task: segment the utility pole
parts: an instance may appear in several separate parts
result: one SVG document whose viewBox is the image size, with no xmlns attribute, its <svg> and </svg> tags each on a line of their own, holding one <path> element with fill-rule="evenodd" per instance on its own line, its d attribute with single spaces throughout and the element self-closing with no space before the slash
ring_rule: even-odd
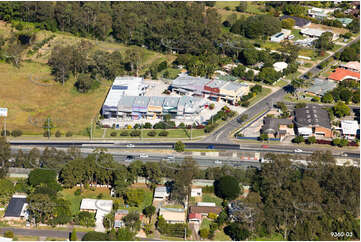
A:
<svg viewBox="0 0 361 242">
<path fill-rule="evenodd" d="M 7 136 L 6 127 L 6 116 L 4 119 L 4 130 L 5 134 L 4 132 L 5 141 Z"/>
<path fill-rule="evenodd" d="M 50 120 L 48 116 L 47 120 L 47 124 L 48 134 L 48 139 L 50 139 Z"/>
<path fill-rule="evenodd" d="M 93 124 L 93 118 L 91 119 L 90 132 L 90 140 L 92 140 L 92 136 Z"/>
<path fill-rule="evenodd" d="M 192 140 L 192 132 L 193 124 L 192 122 L 190 135 L 190 140 Z"/>
</svg>

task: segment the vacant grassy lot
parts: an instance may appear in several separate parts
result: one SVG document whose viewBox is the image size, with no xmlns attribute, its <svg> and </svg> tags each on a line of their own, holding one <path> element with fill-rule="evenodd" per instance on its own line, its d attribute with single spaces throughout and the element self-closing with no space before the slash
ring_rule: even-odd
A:
<svg viewBox="0 0 361 242">
<path fill-rule="evenodd" d="M 221 230 L 222 231 L 218 230 L 215 233 L 215 235 L 213 239 L 215 241 L 231 241 L 231 238 L 227 235 Z"/>
<path fill-rule="evenodd" d="M 21 129 L 26 134 L 34 134 L 43 132 L 42 127 L 46 118 L 49 116 L 52 120 L 57 130 L 66 131 L 70 130 L 75 131 L 79 131 L 83 130 L 88 126 L 91 119 L 99 112 L 111 82 L 103 82 L 98 89 L 85 94 L 80 94 L 75 91 L 73 86 L 76 80 L 71 79 L 63 86 L 59 83 L 54 82 L 48 66 L 44 64 L 24 62 L 19 69 L 9 64 L 4 63 L 0 63 L 0 84 L 2 88 L 0 90 L 0 106 L 9 108 L 7 123 L 8 130 Z"/>
<path fill-rule="evenodd" d="M 73 215 L 79 213 L 80 206 L 82 198 L 92 198 L 96 199 L 97 198 L 99 194 L 103 194 L 102 200 L 103 199 L 111 199 L 110 192 L 108 188 L 95 188 L 94 192 L 93 190 L 87 189 L 82 191 L 81 195 L 77 196 L 74 195 L 74 192 L 80 187 L 76 187 L 69 189 L 65 189 L 60 192 L 65 200 L 66 200 L 70 201 L 71 205 L 71 210 Z"/>
<path fill-rule="evenodd" d="M 221 206 L 221 205 L 223 201 L 221 198 L 219 198 L 213 194 L 209 193 L 203 193 L 202 198 L 202 202 L 212 202 L 216 203 L 217 206 Z"/>
<path fill-rule="evenodd" d="M 254 97 L 250 99 L 250 105 L 252 105 L 269 94 L 270 94 L 272 90 L 270 88 L 262 87 L 262 89 L 261 93 L 258 94 Z"/>
</svg>

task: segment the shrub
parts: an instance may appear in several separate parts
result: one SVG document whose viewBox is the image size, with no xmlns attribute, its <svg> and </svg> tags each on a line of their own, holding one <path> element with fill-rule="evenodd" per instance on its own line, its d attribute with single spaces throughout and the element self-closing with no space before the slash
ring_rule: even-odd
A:
<svg viewBox="0 0 361 242">
<path fill-rule="evenodd" d="M 128 131 L 124 130 L 120 132 L 120 136 L 128 136 L 129 135 Z"/>
<path fill-rule="evenodd" d="M 212 102 L 209 106 L 209 109 L 212 110 L 215 108 L 215 104 L 213 103 Z"/>
<path fill-rule="evenodd" d="M 45 131 L 44 130 L 43 136 L 46 137 L 50 137 L 51 136 L 51 132 Z"/>
<path fill-rule="evenodd" d="M 141 127 L 141 125 L 139 124 L 135 124 L 133 128 L 136 129 L 142 128 Z"/>
<path fill-rule="evenodd" d="M 179 124 L 178 127 L 179 128 L 184 129 L 185 128 L 185 124 L 183 122 Z"/>
<path fill-rule="evenodd" d="M 1 136 L 4 136 L 5 135 L 5 131 L 3 129 L 1 132 Z M 10 136 L 10 131 L 6 130 L 6 136 Z"/>
<path fill-rule="evenodd" d="M 202 188 L 202 193 L 214 193 L 214 186 L 206 186 Z"/>
<path fill-rule="evenodd" d="M 14 232 L 9 230 L 4 232 L 4 237 L 9 238 L 14 238 Z"/>
<path fill-rule="evenodd" d="M 208 218 L 215 220 L 217 218 L 217 214 L 211 212 L 208 214 Z"/>
<path fill-rule="evenodd" d="M 95 225 L 95 214 L 89 212 L 83 211 L 82 210 L 74 219 L 74 223 L 78 225 L 80 225 L 88 227 L 94 227 Z"/>
<path fill-rule="evenodd" d="M 71 131 L 69 131 L 66 133 L 66 137 L 71 137 L 73 135 Z"/>
<path fill-rule="evenodd" d="M 209 229 L 207 228 L 202 228 L 204 229 L 200 229 L 199 232 L 200 237 L 204 239 L 208 238 L 209 234 Z"/>
<path fill-rule="evenodd" d="M 80 196 L 82 191 L 80 190 L 82 189 L 77 189 L 74 193 L 75 196 Z"/>
<path fill-rule="evenodd" d="M 61 137 L 62 133 L 60 131 L 56 131 L 55 136 L 56 137 Z"/>
<path fill-rule="evenodd" d="M 156 131 L 149 131 L 147 134 L 147 135 L 152 137 L 156 136 Z"/>
<path fill-rule="evenodd" d="M 12 136 L 14 137 L 18 137 L 22 135 L 22 131 L 17 129 L 15 131 L 14 129 L 11 133 Z"/>
<path fill-rule="evenodd" d="M 134 130 L 130 132 L 130 136 L 135 137 L 140 136 L 141 132 L 142 131 L 136 130 Z"/>
<path fill-rule="evenodd" d="M 114 130 L 113 132 L 111 132 L 110 136 L 114 137 L 118 135 L 117 134 Z"/>
<path fill-rule="evenodd" d="M 164 136 L 164 137 L 168 136 L 169 132 L 167 131 L 161 131 L 159 134 L 159 136 Z"/>
<path fill-rule="evenodd" d="M 152 127 L 151 123 L 147 122 L 144 124 L 144 128 L 147 129 L 151 129 Z"/>
<path fill-rule="evenodd" d="M 241 104 L 242 107 L 248 107 L 250 104 L 250 102 L 248 101 L 243 101 Z"/>
<path fill-rule="evenodd" d="M 302 136 L 296 136 L 293 140 L 294 143 L 300 143 L 304 142 L 304 137 Z"/>
<path fill-rule="evenodd" d="M 174 146 L 175 151 L 179 152 L 183 152 L 185 148 L 185 146 L 183 142 L 181 141 L 177 141 Z"/>
</svg>

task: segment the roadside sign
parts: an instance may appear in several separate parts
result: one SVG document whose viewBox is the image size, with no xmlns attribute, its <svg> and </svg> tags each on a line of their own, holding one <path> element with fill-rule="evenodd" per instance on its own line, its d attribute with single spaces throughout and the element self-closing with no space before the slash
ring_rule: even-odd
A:
<svg viewBox="0 0 361 242">
<path fill-rule="evenodd" d="M 7 117 L 8 109 L 9 108 L 0 108 L 0 117 Z"/>
</svg>

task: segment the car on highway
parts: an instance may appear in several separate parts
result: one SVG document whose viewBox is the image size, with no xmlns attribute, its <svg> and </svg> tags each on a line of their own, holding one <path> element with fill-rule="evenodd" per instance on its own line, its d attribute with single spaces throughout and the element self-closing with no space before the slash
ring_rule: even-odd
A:
<svg viewBox="0 0 361 242">
<path fill-rule="evenodd" d="M 344 153 L 340 156 L 347 157 L 349 155 L 346 153 Z"/>
<path fill-rule="evenodd" d="M 136 146 L 133 144 L 127 144 L 127 146 L 125 147 L 130 148 L 134 148 Z"/>
<path fill-rule="evenodd" d="M 222 164 L 222 161 L 218 160 L 217 160 L 213 163 L 218 164 Z"/>
<path fill-rule="evenodd" d="M 172 160 L 176 159 L 175 158 L 175 156 L 168 156 L 167 159 Z"/>
<path fill-rule="evenodd" d="M 267 145 L 262 145 L 262 148 L 269 148 L 269 146 Z"/>
<path fill-rule="evenodd" d="M 294 151 L 295 153 L 299 153 L 303 152 L 303 150 L 299 149 L 295 149 Z"/>
<path fill-rule="evenodd" d="M 150 156 L 146 154 L 140 154 L 139 157 L 142 158 L 148 158 Z"/>
<path fill-rule="evenodd" d="M 210 145 L 206 148 L 210 149 L 214 149 L 214 145 Z"/>
<path fill-rule="evenodd" d="M 125 160 L 126 162 L 130 162 L 134 161 L 135 157 L 133 155 L 130 155 L 126 156 Z"/>
</svg>

